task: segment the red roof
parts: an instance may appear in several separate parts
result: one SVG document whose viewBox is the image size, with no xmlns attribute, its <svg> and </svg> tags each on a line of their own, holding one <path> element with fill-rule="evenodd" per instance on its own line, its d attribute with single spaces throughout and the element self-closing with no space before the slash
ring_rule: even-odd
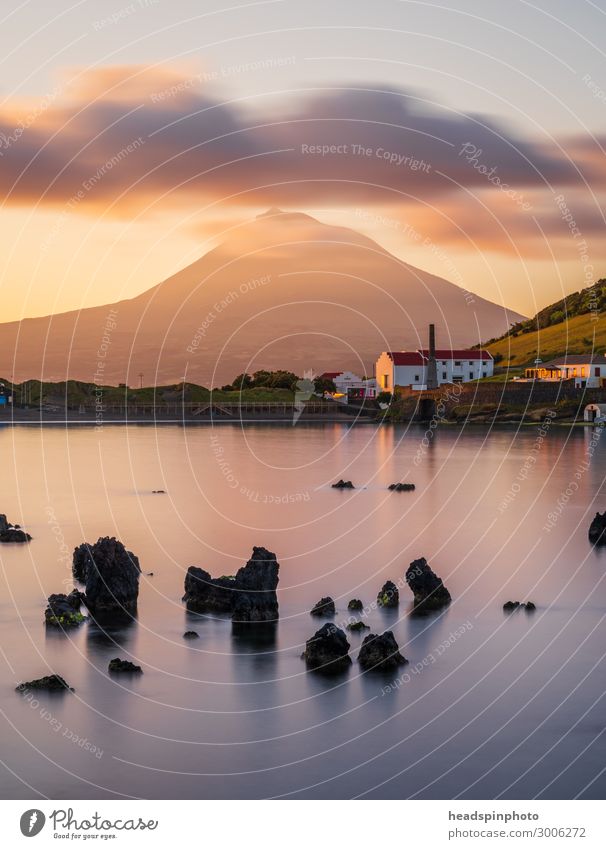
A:
<svg viewBox="0 0 606 849">
<path fill-rule="evenodd" d="M 452 350 L 438 349 L 435 353 L 435 359 L 440 360 L 489 360 L 493 358 L 487 350 L 471 349 L 473 350 Z M 425 359 L 429 357 L 429 349 L 419 350 Z"/>
<path fill-rule="evenodd" d="M 340 371 L 337 371 L 339 372 L 326 372 L 321 375 L 321 378 L 329 380 L 333 380 L 339 376 L 344 372 Z"/>
<path fill-rule="evenodd" d="M 423 366 L 425 361 L 419 352 L 388 352 L 389 357 L 392 359 L 393 363 L 397 366 L 418 365 Z"/>
</svg>

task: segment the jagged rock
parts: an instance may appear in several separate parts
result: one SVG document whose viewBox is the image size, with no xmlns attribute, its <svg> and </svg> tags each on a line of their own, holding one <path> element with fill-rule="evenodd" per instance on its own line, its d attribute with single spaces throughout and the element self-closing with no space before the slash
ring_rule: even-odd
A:
<svg viewBox="0 0 606 849">
<path fill-rule="evenodd" d="M 47 626 L 60 628 L 64 629 L 69 628 L 76 627 L 85 621 L 86 617 L 79 610 L 84 599 L 84 595 L 79 591 L 75 589 L 69 595 L 61 594 L 53 594 L 48 597 L 48 605 L 45 611 L 45 622 Z"/>
<path fill-rule="evenodd" d="M 326 623 L 307 641 L 303 657 L 309 669 L 326 673 L 337 673 L 345 670 L 353 663 L 348 653 L 350 645 L 344 632 L 332 623 Z"/>
<path fill-rule="evenodd" d="M 86 606 L 95 618 L 116 619 L 128 618 L 136 613 L 139 587 L 140 567 L 137 557 L 131 552 L 126 550 L 123 544 L 114 538 L 105 537 L 98 540 L 96 544 L 89 547 L 90 556 L 86 562 L 85 600 Z"/>
<path fill-rule="evenodd" d="M 392 581 L 388 580 L 385 583 L 377 596 L 377 602 L 379 606 L 387 608 L 393 608 L 399 606 L 399 592 L 397 586 Z"/>
<path fill-rule="evenodd" d="M 39 679 L 35 679 L 31 681 L 21 683 L 15 688 L 19 692 L 26 692 L 30 690 L 64 691 L 62 690 L 74 691 L 62 677 L 56 674 L 52 674 Z"/>
<path fill-rule="evenodd" d="M 358 611 L 363 609 L 363 604 L 361 600 L 357 599 L 351 599 L 348 603 L 348 610 Z"/>
<path fill-rule="evenodd" d="M 598 511 L 591 523 L 588 534 L 590 542 L 595 545 L 606 545 L 606 511 L 601 515 Z"/>
<path fill-rule="evenodd" d="M 0 543 L 22 543 L 30 541 L 32 539 L 30 535 L 23 530 L 20 526 L 9 523 L 5 514 L 0 514 Z"/>
<path fill-rule="evenodd" d="M 316 603 L 310 612 L 311 616 L 331 616 L 336 614 L 335 605 L 333 599 L 330 597 L 323 597 Z"/>
<path fill-rule="evenodd" d="M 75 580 L 81 583 L 86 583 L 86 573 L 88 565 L 91 559 L 91 545 L 85 542 L 75 548 L 73 553 L 72 568 L 72 573 Z"/>
<path fill-rule="evenodd" d="M 143 672 L 141 667 L 129 661 L 118 658 L 115 658 L 109 661 L 108 670 L 110 672 L 117 672 L 134 673 L 138 674 Z"/>
<path fill-rule="evenodd" d="M 191 630 L 184 632 L 183 637 L 185 639 L 195 639 L 199 638 L 199 634 L 195 631 Z"/>
<path fill-rule="evenodd" d="M 352 632 L 361 632 L 365 630 L 370 630 L 370 626 L 361 621 L 357 621 L 352 623 L 347 624 L 346 629 Z"/>
<path fill-rule="evenodd" d="M 389 490 L 394 491 L 415 491 L 415 485 L 410 483 L 405 483 L 399 482 L 401 483 L 394 483 L 388 486 Z"/>
<path fill-rule="evenodd" d="M 332 484 L 332 488 L 343 489 L 353 489 L 355 488 L 351 480 L 346 480 L 341 479 L 337 482 Z"/>
<path fill-rule="evenodd" d="M 530 601 L 526 603 L 525 608 L 526 610 L 531 612 L 536 610 L 536 606 L 534 603 Z"/>
<path fill-rule="evenodd" d="M 511 611 L 518 608 L 520 606 L 520 602 L 519 601 L 515 601 L 515 602 L 510 600 L 506 602 L 503 606 L 503 610 L 507 611 Z"/>
<path fill-rule="evenodd" d="M 251 558 L 246 565 L 240 568 L 235 576 L 224 576 L 213 580 L 208 572 L 198 567 L 190 567 L 185 577 L 185 593 L 182 600 L 186 602 L 188 610 L 201 613 L 210 612 L 231 613 L 233 622 L 270 622 L 278 619 L 279 611 L 276 590 L 279 579 L 279 566 L 275 554 L 262 547 L 254 546 Z"/>
<path fill-rule="evenodd" d="M 161 489 L 159 490 L 154 490 L 153 489 L 152 494 L 166 494 L 166 491 Z"/>
<path fill-rule="evenodd" d="M 406 573 L 406 580 L 414 596 L 414 607 L 417 612 L 423 612 L 440 609 L 451 602 L 450 594 L 439 577 L 433 571 L 429 566 L 425 558 L 421 558 L 412 562 Z"/>
<path fill-rule="evenodd" d="M 375 670 L 392 670 L 408 662 L 401 654 L 397 643 L 391 631 L 388 631 L 381 635 L 370 634 L 365 637 L 360 649 L 358 660 L 362 669 L 366 671 Z"/>
</svg>

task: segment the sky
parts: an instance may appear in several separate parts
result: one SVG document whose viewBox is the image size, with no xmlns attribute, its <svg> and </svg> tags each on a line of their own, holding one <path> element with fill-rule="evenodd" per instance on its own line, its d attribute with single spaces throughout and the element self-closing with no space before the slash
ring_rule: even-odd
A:
<svg viewBox="0 0 606 849">
<path fill-rule="evenodd" d="M 457 2 L 270 0 L 249 3 L 184 0 L 78 0 L 3 0 L 0 15 L 4 49 L 0 58 L 0 173 L 3 220 L 0 236 L 3 261 L 0 277 L 4 321 L 112 302 L 144 291 L 190 263 L 270 206 L 305 212 L 325 222 L 355 228 L 407 262 L 448 279 L 462 287 L 527 314 L 605 275 L 604 202 L 606 187 L 606 64 L 603 51 L 606 1 Z"/>
</svg>

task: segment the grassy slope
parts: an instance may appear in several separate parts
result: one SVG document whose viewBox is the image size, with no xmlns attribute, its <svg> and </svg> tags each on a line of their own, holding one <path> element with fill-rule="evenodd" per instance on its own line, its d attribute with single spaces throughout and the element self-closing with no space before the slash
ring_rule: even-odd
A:
<svg viewBox="0 0 606 849">
<path fill-rule="evenodd" d="M 509 336 L 487 345 L 493 356 L 500 354 L 504 357 L 499 366 L 520 366 L 531 363 L 538 357 L 546 361 L 563 354 L 603 353 L 606 349 L 606 318 L 600 313 L 596 322 L 594 314 L 586 313 L 571 318 L 566 321 L 530 333 L 520 334 L 514 337 Z"/>
</svg>

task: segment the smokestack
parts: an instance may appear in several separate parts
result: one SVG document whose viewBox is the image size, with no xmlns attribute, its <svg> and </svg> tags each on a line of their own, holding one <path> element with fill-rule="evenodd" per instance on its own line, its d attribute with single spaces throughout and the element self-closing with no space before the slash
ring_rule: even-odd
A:
<svg viewBox="0 0 606 849">
<path fill-rule="evenodd" d="M 437 365 L 435 357 L 436 348 L 435 347 L 435 324 L 429 324 L 429 345 L 428 358 L 426 368 L 426 386 L 428 390 L 434 390 L 438 388 Z"/>
</svg>

